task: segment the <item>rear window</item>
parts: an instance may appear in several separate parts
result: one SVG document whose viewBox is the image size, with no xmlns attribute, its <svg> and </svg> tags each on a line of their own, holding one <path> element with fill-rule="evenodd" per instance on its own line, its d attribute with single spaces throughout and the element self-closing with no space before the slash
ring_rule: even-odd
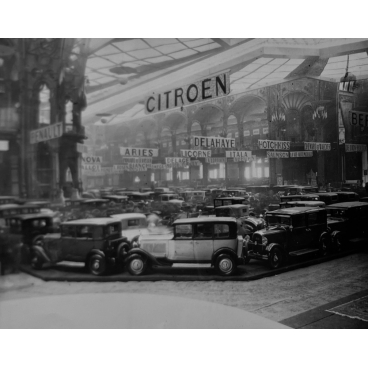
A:
<svg viewBox="0 0 368 368">
<path fill-rule="evenodd" d="M 61 235 L 64 237 L 74 237 L 75 235 L 75 226 L 61 226 Z"/>
<path fill-rule="evenodd" d="M 175 226 L 175 238 L 178 239 L 191 239 L 192 237 L 192 225 L 190 224 L 181 224 Z"/>
<path fill-rule="evenodd" d="M 214 230 L 215 238 L 229 238 L 230 236 L 230 228 L 228 224 L 215 224 L 214 226 Z"/>
</svg>

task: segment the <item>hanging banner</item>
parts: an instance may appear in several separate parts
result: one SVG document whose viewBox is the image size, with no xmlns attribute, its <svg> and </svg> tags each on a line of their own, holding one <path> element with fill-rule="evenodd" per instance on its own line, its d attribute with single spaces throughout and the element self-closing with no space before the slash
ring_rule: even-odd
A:
<svg viewBox="0 0 368 368">
<path fill-rule="evenodd" d="M 256 161 L 256 155 L 253 155 L 249 157 L 234 157 L 233 160 L 234 164 L 236 162 L 249 162 Z"/>
<path fill-rule="evenodd" d="M 244 157 L 251 157 L 252 155 L 252 151 L 226 151 L 226 156 L 227 158 Z"/>
<path fill-rule="evenodd" d="M 235 141 L 235 139 L 228 138 L 214 137 L 194 136 L 193 139 L 194 146 L 199 147 L 201 146 L 211 148 L 236 148 Z"/>
<path fill-rule="evenodd" d="M 158 149 L 146 148 L 125 147 L 124 147 L 120 147 L 120 153 L 122 156 L 135 157 L 157 157 L 158 155 Z"/>
<path fill-rule="evenodd" d="M 362 152 L 367 151 L 367 146 L 363 144 L 350 144 L 346 143 L 345 146 L 345 152 Z"/>
<path fill-rule="evenodd" d="M 284 150 L 290 150 L 290 141 L 283 141 L 265 140 L 258 140 L 258 145 L 260 149 L 265 149 Z"/>
<path fill-rule="evenodd" d="M 211 150 L 189 150 L 181 149 L 180 152 L 181 152 L 181 156 L 185 157 L 194 158 L 211 157 Z"/>
<path fill-rule="evenodd" d="M 97 171 L 99 172 L 101 171 L 101 167 L 100 165 L 86 164 L 82 164 L 82 170 L 97 172 Z"/>
<path fill-rule="evenodd" d="M 220 97 L 230 94 L 230 70 L 216 76 L 208 77 L 200 81 L 181 87 L 161 93 L 155 94 L 155 93 L 145 98 L 145 113 L 148 114 L 175 108 L 196 103 L 203 101 Z"/>
<path fill-rule="evenodd" d="M 368 113 L 366 112 L 353 111 L 349 111 L 349 121 L 352 126 L 368 127 Z"/>
<path fill-rule="evenodd" d="M 152 157 L 143 158 L 139 157 L 123 157 L 122 160 L 123 163 L 152 163 Z"/>
<path fill-rule="evenodd" d="M 313 151 L 291 151 L 290 153 L 290 157 L 294 157 L 292 158 L 299 157 L 313 157 Z"/>
<path fill-rule="evenodd" d="M 209 158 L 205 158 L 205 162 L 207 163 L 214 164 L 222 163 L 226 163 L 226 157 L 213 157 Z"/>
<path fill-rule="evenodd" d="M 189 158 L 177 157 L 166 157 L 165 160 L 166 164 L 180 163 L 182 164 L 189 165 L 190 160 Z"/>
<path fill-rule="evenodd" d="M 289 158 L 289 152 L 281 152 L 271 151 L 267 151 L 267 157 L 270 158 Z"/>
<path fill-rule="evenodd" d="M 54 124 L 50 124 L 49 126 L 35 130 L 30 131 L 30 144 L 35 144 L 41 142 L 47 141 L 52 139 L 59 138 L 63 135 L 63 124 L 61 123 L 58 123 Z"/>
<path fill-rule="evenodd" d="M 89 164 L 100 165 L 102 162 L 102 156 L 98 156 L 82 155 L 82 163 L 85 164 Z"/>
<path fill-rule="evenodd" d="M 330 151 L 331 149 L 331 145 L 330 143 L 322 142 L 304 142 L 304 150 L 308 151 L 312 150 L 313 151 Z"/>
</svg>

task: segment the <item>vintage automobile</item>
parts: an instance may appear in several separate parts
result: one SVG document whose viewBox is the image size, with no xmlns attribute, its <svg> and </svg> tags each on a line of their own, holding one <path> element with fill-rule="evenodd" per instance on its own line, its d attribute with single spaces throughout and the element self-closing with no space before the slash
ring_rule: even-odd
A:
<svg viewBox="0 0 368 368">
<path fill-rule="evenodd" d="M 126 238 L 121 236 L 121 222 L 113 218 L 96 218 L 92 219 L 82 219 L 62 223 L 60 227 L 62 232 L 51 234 L 46 234 L 43 238 L 38 240 L 32 248 L 32 257 L 31 263 L 33 268 L 40 270 L 45 263 L 55 264 L 62 261 L 85 262 L 86 266 L 92 274 L 99 276 L 104 274 L 114 266 L 121 264 L 124 255 L 130 247 Z"/>
<path fill-rule="evenodd" d="M 180 203 L 184 202 L 184 198 L 179 196 L 180 195 L 176 194 L 172 193 L 173 194 L 160 194 L 158 198 L 159 202 L 168 202 L 177 201 L 173 203 Z M 181 202 L 176 202 L 179 201 Z"/>
<path fill-rule="evenodd" d="M 152 194 L 149 192 L 141 193 L 143 192 L 133 192 L 129 194 L 127 194 L 128 198 L 129 201 L 133 201 L 135 203 L 143 202 L 147 202 L 152 201 Z"/>
<path fill-rule="evenodd" d="M 340 191 L 335 193 L 338 195 L 338 201 L 339 203 L 344 202 L 359 201 L 359 196 L 357 193 L 353 192 Z"/>
<path fill-rule="evenodd" d="M 301 194 L 299 195 L 291 195 L 281 196 L 280 198 L 280 202 L 302 201 L 319 201 L 319 197 L 318 194 Z"/>
<path fill-rule="evenodd" d="M 234 196 L 235 197 L 242 197 L 247 199 L 249 196 L 249 194 L 245 191 L 247 190 L 241 189 L 226 189 L 222 191 L 221 195 L 225 196 L 226 197 Z"/>
<path fill-rule="evenodd" d="M 120 214 L 114 214 L 110 216 L 115 219 L 120 221 L 122 226 L 122 231 L 121 236 L 126 237 L 129 242 L 130 243 L 141 235 L 145 234 L 149 234 L 147 218 L 144 214 L 140 213 L 124 213 Z"/>
<path fill-rule="evenodd" d="M 249 204 L 249 201 L 243 197 L 218 197 L 214 199 L 214 206 L 215 208 L 219 206 L 225 206 L 235 204 Z"/>
<path fill-rule="evenodd" d="M 102 198 L 108 200 L 108 201 L 116 203 L 121 204 L 127 203 L 128 198 L 127 196 L 115 195 L 103 195 Z"/>
<path fill-rule="evenodd" d="M 287 262 L 289 258 L 305 255 L 311 253 L 318 253 L 325 256 L 330 246 L 330 235 L 327 225 L 327 214 L 326 209 L 315 207 L 294 207 L 292 208 L 280 209 L 266 214 L 266 220 L 267 226 L 264 230 L 257 231 L 250 237 L 245 237 L 248 249 L 248 257 L 251 259 L 258 259 L 268 261 L 271 268 L 275 269 L 280 267 Z"/>
<path fill-rule="evenodd" d="M 129 251 L 125 259 L 125 263 L 128 270 L 132 275 L 141 275 L 146 271 L 149 266 L 155 267 L 177 263 L 204 263 L 213 265 L 218 273 L 225 276 L 234 274 L 238 264 L 244 263 L 243 252 L 246 248 L 243 238 L 237 235 L 237 223 L 235 219 L 224 217 L 202 217 L 176 220 L 173 224 L 173 234 L 159 235 L 140 236 L 135 247 Z"/>
<path fill-rule="evenodd" d="M 24 262 L 28 262 L 30 253 L 31 246 L 34 244 L 46 234 L 59 231 L 60 219 L 57 213 L 50 211 L 50 213 L 32 213 L 12 216 L 6 219 L 6 224 L 9 230 L 8 232 L 9 244 L 23 244 L 22 257 Z"/>
<path fill-rule="evenodd" d="M 339 201 L 339 199 L 337 193 L 327 192 L 319 192 L 318 194 L 319 200 L 324 202 L 327 206 L 328 205 L 340 202 Z"/>
<path fill-rule="evenodd" d="M 259 218 L 255 217 L 253 212 L 249 205 L 236 204 L 232 205 L 216 207 L 215 210 L 216 217 L 232 217 L 237 219 L 238 227 L 238 234 L 244 237 L 247 235 L 252 235 L 255 231 L 263 229 L 265 226 L 265 222 L 263 218 Z"/>
<path fill-rule="evenodd" d="M 300 201 L 282 202 L 280 204 L 280 208 L 303 207 L 318 207 L 325 208 L 326 206 L 325 202 L 321 201 L 316 201 L 312 200 L 314 201 Z"/>
<path fill-rule="evenodd" d="M 17 215 L 26 214 L 39 213 L 41 212 L 41 208 L 37 206 L 29 205 L 7 204 L 3 204 L 5 205 L 0 205 L 0 227 L 4 227 L 7 226 L 6 221 L 5 219 Z"/>
<path fill-rule="evenodd" d="M 368 222 L 368 203 L 354 201 L 352 202 L 347 202 L 337 203 L 327 206 L 327 223 L 331 233 L 332 242 L 336 250 L 339 251 L 344 247 L 349 239 L 356 238 L 368 238 L 368 230 L 367 226 Z"/>
<path fill-rule="evenodd" d="M 13 204 L 18 203 L 18 199 L 16 197 L 10 196 L 0 196 L 0 205 L 7 204 Z"/>
</svg>

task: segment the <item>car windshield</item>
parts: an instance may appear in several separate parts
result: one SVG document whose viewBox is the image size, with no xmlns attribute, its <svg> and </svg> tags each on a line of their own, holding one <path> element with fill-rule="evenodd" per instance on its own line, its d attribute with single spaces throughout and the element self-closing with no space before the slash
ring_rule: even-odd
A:
<svg viewBox="0 0 368 368">
<path fill-rule="evenodd" d="M 286 215 L 267 215 L 266 218 L 268 225 L 291 225 L 291 217 Z"/>
<path fill-rule="evenodd" d="M 223 208 L 219 209 L 216 209 L 216 216 L 219 217 L 229 217 L 231 213 L 231 212 L 230 208 Z"/>
<path fill-rule="evenodd" d="M 336 218 L 346 217 L 347 215 L 346 210 L 344 209 L 336 209 L 332 208 L 334 209 L 327 209 L 327 216 L 330 217 L 338 217 Z"/>
</svg>

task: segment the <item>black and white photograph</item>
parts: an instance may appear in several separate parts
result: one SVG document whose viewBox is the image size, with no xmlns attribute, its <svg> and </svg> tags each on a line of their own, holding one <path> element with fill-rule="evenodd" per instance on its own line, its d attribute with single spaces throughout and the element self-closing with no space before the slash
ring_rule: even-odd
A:
<svg viewBox="0 0 368 368">
<path fill-rule="evenodd" d="M 259 37 L 255 27 L 235 28 L 230 37 L 210 38 L 221 33 L 223 12 L 236 12 L 233 4 L 214 5 L 207 18 L 185 11 L 176 31 L 173 13 L 160 13 L 160 23 L 166 18 L 171 22 L 155 37 L 153 15 L 140 19 L 138 2 L 109 30 L 110 19 L 99 24 L 97 9 L 91 19 L 79 8 L 46 13 L 62 26 L 53 38 L 41 38 L 55 33 L 56 24 L 40 25 L 44 15 L 32 13 L 32 22 L 39 23 L 35 38 L 0 38 L 0 329 L 3 340 L 11 330 L 94 330 L 96 334 L 89 344 L 98 344 L 98 330 L 175 330 L 217 330 L 214 345 L 221 337 L 229 354 L 236 355 L 235 364 L 242 362 L 269 332 L 243 335 L 244 351 L 236 347 L 242 334 L 232 336 L 231 330 L 277 330 L 283 336 L 281 330 L 352 330 L 368 328 L 368 36 L 367 32 L 357 32 L 352 36 L 344 33 L 355 21 L 350 10 L 337 12 L 328 32 L 323 32 L 323 15 L 315 9 L 317 18 L 300 17 L 278 37 L 273 27 L 265 28 Z M 152 25 L 125 31 L 125 21 L 146 23 L 142 19 L 150 19 Z M 186 354 L 184 341 L 175 346 L 175 360 Z M 27 26 L 4 34 L 28 35 Z M 83 18 L 79 29 L 77 23 L 67 32 L 68 24 Z M 110 6 L 107 15 L 124 8 Z M 160 335 L 163 343 L 175 335 Z M 233 22 L 227 19 L 224 36 Z M 280 23 L 287 22 L 288 16 L 277 18 Z M 261 11 L 253 14 L 262 23 Z M 312 348 L 322 349 L 323 340 Z M 131 335 L 137 345 L 140 335 Z M 105 34 L 122 38 L 97 37 Z M 155 351 L 162 353 L 163 344 Z"/>
</svg>

